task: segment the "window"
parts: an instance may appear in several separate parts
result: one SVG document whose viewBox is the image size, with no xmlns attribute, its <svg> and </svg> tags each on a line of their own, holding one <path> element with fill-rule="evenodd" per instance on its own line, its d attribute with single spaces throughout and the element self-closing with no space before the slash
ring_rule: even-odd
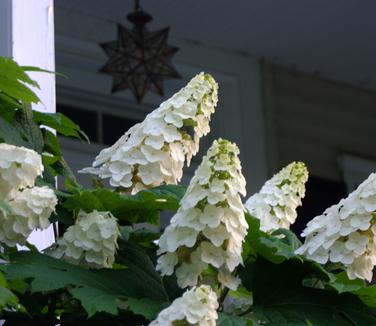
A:
<svg viewBox="0 0 376 326">
<path fill-rule="evenodd" d="M 78 108 L 71 106 L 57 104 L 57 111 L 64 114 L 78 124 L 87 135 L 91 142 L 107 145 L 111 145 L 117 141 L 125 132 L 139 121 L 122 116 L 105 113 L 104 112 Z"/>
</svg>

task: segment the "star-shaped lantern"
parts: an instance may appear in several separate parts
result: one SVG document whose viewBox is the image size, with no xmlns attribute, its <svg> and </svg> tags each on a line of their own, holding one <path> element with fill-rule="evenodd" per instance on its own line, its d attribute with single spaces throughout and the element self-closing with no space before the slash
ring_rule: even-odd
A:
<svg viewBox="0 0 376 326">
<path fill-rule="evenodd" d="M 153 32 L 148 31 L 145 25 L 152 20 L 152 16 L 143 11 L 136 0 L 135 11 L 127 16 L 128 20 L 132 22 L 135 26 L 131 30 L 119 24 L 117 25 L 118 31 L 118 37 L 116 41 L 99 44 L 109 57 L 106 63 L 99 71 L 113 76 L 113 80 L 112 93 L 123 90 L 130 89 L 133 94 L 140 104 L 147 90 L 153 91 L 163 96 L 163 82 L 164 78 L 182 78 L 172 64 L 171 59 L 178 50 L 178 48 L 169 46 L 167 42 L 169 27 Z"/>
</svg>

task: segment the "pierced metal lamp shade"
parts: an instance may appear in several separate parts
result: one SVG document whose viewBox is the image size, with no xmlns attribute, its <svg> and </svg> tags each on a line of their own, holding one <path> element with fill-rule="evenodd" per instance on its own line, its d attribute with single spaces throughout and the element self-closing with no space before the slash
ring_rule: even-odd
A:
<svg viewBox="0 0 376 326">
<path fill-rule="evenodd" d="M 113 76 L 113 80 L 112 93 L 128 89 L 132 92 L 138 102 L 140 103 L 148 90 L 163 95 L 163 80 L 166 78 L 181 78 L 181 77 L 170 61 L 179 48 L 170 46 L 167 43 L 169 28 L 165 28 L 154 32 L 149 32 L 145 26 L 148 22 L 152 20 L 152 16 L 144 12 L 137 6 L 135 11 L 126 17 L 135 25 L 132 30 L 118 24 L 118 36 L 116 41 L 99 44 L 108 56 L 108 61 L 99 71 Z"/>
</svg>

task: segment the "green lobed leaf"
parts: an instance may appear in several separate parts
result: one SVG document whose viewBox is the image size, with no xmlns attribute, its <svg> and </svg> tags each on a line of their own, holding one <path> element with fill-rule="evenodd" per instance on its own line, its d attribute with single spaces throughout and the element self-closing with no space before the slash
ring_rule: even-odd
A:
<svg viewBox="0 0 376 326">
<path fill-rule="evenodd" d="M 18 302 L 18 299 L 16 295 L 11 291 L 7 288 L 7 284 L 6 280 L 1 272 L 0 273 L 0 309 L 6 306 L 16 306 Z"/>
<path fill-rule="evenodd" d="M 77 210 L 82 209 L 88 213 L 94 210 L 103 211 L 109 211 L 121 221 L 132 223 L 147 222 L 157 224 L 156 215 L 161 210 L 177 211 L 179 203 L 186 189 L 184 186 L 170 185 L 164 185 L 158 187 L 140 192 L 133 196 L 123 195 L 119 193 L 105 188 L 93 189 L 77 189 L 76 193 L 68 197 L 63 206 L 72 210 Z"/>
<path fill-rule="evenodd" d="M 354 295 L 349 293 L 343 294 L 339 294 L 334 291 L 305 287 L 302 285 L 304 278 L 312 272 L 312 266 L 307 262 L 302 262 L 296 259 L 283 262 L 277 265 L 260 258 L 254 264 L 251 284 L 248 279 L 245 284 L 253 294 L 254 303 L 252 312 L 262 325 L 312 325 L 317 326 L 376 325 L 375 311 L 369 308 Z"/>
<path fill-rule="evenodd" d="M 358 279 L 350 280 L 348 277 L 346 272 L 342 272 L 334 276 L 336 279 L 326 283 L 327 286 L 334 289 L 340 293 L 351 293 L 356 295 L 367 305 L 372 308 L 376 308 L 376 285 L 367 285 L 365 281 Z"/>
<path fill-rule="evenodd" d="M 90 142 L 87 136 L 80 128 L 80 127 L 67 117 L 61 113 L 51 113 L 35 112 L 33 117 L 35 122 L 41 125 L 47 126 L 56 130 L 60 134 L 65 136 L 78 138 Z"/>
<path fill-rule="evenodd" d="M 122 260 L 130 265 L 125 268 L 113 270 L 113 269 L 90 270 L 61 261 L 37 252 L 18 252 L 11 255 L 11 262 L 7 267 L 5 276 L 9 279 L 32 279 L 31 284 L 32 293 L 52 291 L 64 288 L 69 290 L 73 297 L 79 300 L 90 317 L 97 312 L 105 312 L 111 314 L 117 314 L 118 300 L 124 300 L 128 298 L 141 299 L 145 298 L 158 303 L 163 303 L 168 301 L 160 276 L 156 272 L 153 265 L 150 260 L 143 251 L 134 245 L 124 245 L 126 250 L 122 255 Z M 137 313 L 140 313 L 139 308 L 137 308 Z"/>
<path fill-rule="evenodd" d="M 1 117 L 0 118 L 0 139 L 2 142 L 6 142 L 6 143 L 18 146 L 22 146 L 27 147 L 28 143 L 23 139 L 20 132 L 11 124 L 5 120 Z"/>
<path fill-rule="evenodd" d="M 128 298 L 126 302 L 126 303 L 130 308 L 130 310 L 136 314 L 140 315 L 144 317 L 148 320 L 152 320 L 156 318 L 159 312 L 166 307 L 166 303 L 159 303 L 146 298 L 138 299 L 132 298 Z"/>
<path fill-rule="evenodd" d="M 110 314 L 117 315 L 118 311 L 118 306 L 117 301 L 118 297 L 111 292 L 107 293 L 100 289 L 89 287 L 78 287 L 70 290 L 70 291 L 74 297 L 80 301 L 83 307 L 87 312 L 89 317 L 93 316 L 96 312 L 106 312 Z"/>
<path fill-rule="evenodd" d="M 301 244 L 301 243 L 292 231 L 285 229 L 280 229 L 270 234 L 264 232 L 260 230 L 260 220 L 247 213 L 246 214 L 246 218 L 249 226 L 249 230 L 244 242 L 243 249 L 244 254 L 243 255 L 244 260 L 253 255 L 258 255 L 274 263 L 278 264 L 294 257 L 300 259 L 294 252 Z"/>
<path fill-rule="evenodd" d="M 27 104 L 34 103 L 38 103 L 39 99 L 35 93 L 25 84 L 27 84 L 34 87 L 38 87 L 38 84 L 29 77 L 25 72 L 23 68 L 10 58 L 0 57 L 0 93 L 3 93 L 7 96 L 16 100 L 21 101 Z"/>
<path fill-rule="evenodd" d="M 217 326 L 251 326 L 252 324 L 252 322 L 244 317 L 238 316 L 230 315 L 223 313 L 219 313 L 219 317 L 217 321 Z"/>
<path fill-rule="evenodd" d="M 21 109 L 16 112 L 15 119 L 15 124 L 18 129 L 22 131 L 22 134 L 26 137 L 27 143 L 27 147 L 36 151 L 41 154 L 43 150 L 44 145 L 44 141 L 42 133 L 39 127 L 33 120 L 33 111 L 30 106 L 24 105 Z"/>
<path fill-rule="evenodd" d="M 9 113 L 10 108 L 11 109 L 19 108 L 21 104 L 20 102 L 4 93 L 1 93 L 0 91 L 0 107 L 1 111 L 5 111 L 6 109 Z"/>
</svg>

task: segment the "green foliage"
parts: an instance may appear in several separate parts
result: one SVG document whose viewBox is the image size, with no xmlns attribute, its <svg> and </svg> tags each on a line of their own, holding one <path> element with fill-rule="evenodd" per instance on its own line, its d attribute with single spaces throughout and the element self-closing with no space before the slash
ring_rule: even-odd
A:
<svg viewBox="0 0 376 326">
<path fill-rule="evenodd" d="M 112 269 L 92 270 L 73 265 L 38 252 L 29 245 L 30 251 L 21 252 L 5 247 L 0 256 L 7 264 L 0 264 L 0 319 L 5 319 L 9 325 L 102 325 L 109 322 L 115 325 L 146 325 L 165 307 L 184 292 L 177 285 L 175 274 L 162 278 L 155 269 L 156 251 L 155 240 L 159 239 L 159 232 L 147 228 L 137 229 L 133 223 L 147 223 L 158 225 L 161 211 L 176 211 L 186 190 L 185 186 L 167 185 L 139 192 L 135 195 L 122 194 L 121 189 L 111 190 L 103 188 L 85 189 L 79 185 L 64 158 L 56 134 L 88 141 L 87 137 L 73 121 L 59 113 L 44 113 L 32 111 L 30 104 L 40 102 L 31 87 L 39 87 L 25 72 L 30 71 L 44 71 L 33 67 L 20 67 L 12 59 L 0 58 L 0 142 L 31 148 L 42 154 L 45 170 L 42 178 L 37 180 L 37 185 L 47 184 L 55 188 L 55 176 L 63 176 L 66 186 L 64 192 L 55 189 L 60 201 L 50 222 L 61 222 L 66 228 L 74 223 L 78 211 L 110 211 L 118 220 L 121 228 L 115 264 Z M 296 255 L 295 250 L 302 244 L 292 231 L 281 229 L 269 234 L 261 231 L 258 219 L 246 213 L 249 230 L 243 246 L 244 266 L 240 266 L 234 273 L 241 278 L 242 284 L 237 291 L 218 290 L 221 294 L 220 310 L 217 325 L 228 326 L 275 325 L 279 326 L 376 325 L 376 285 L 368 286 L 361 280 L 349 280 L 341 266 L 323 266 Z M 245 300 L 247 305 L 226 310 L 226 295 L 232 300 Z M 0 199 L 0 214 L 12 213 L 8 204 Z"/>
<path fill-rule="evenodd" d="M 334 325 L 371 325 L 376 324 L 376 315 L 371 308 L 375 295 L 373 287 L 366 287 L 363 281 L 349 281 L 345 273 L 333 274 L 317 263 L 307 260 L 300 256 L 295 255 L 294 252 L 300 243 L 294 234 L 288 230 L 278 230 L 270 235 L 259 230 L 260 224 L 257 219 L 248 214 L 246 216 L 250 228 L 244 246 L 245 267 L 240 270 L 240 276 L 245 287 L 252 292 L 253 304 L 246 317 L 253 321 L 253 325 L 315 325 L 319 326 Z"/>
<path fill-rule="evenodd" d="M 31 293 L 41 292 L 45 293 L 58 290 L 65 289 L 76 299 L 80 301 L 89 317 L 98 312 L 104 312 L 117 315 L 119 306 L 119 300 L 124 301 L 131 310 L 148 318 L 153 318 L 163 304 L 168 301 L 161 278 L 156 272 L 150 260 L 142 250 L 134 244 L 122 243 L 124 253 L 119 258 L 120 263 L 126 263 L 125 268 L 117 269 L 87 270 L 81 267 L 72 265 L 37 252 L 19 252 L 11 255 L 11 262 L 6 270 L 6 276 L 9 280 L 20 279 L 31 279 Z M 148 308 L 143 312 L 142 307 L 146 305 L 148 301 Z"/>
<path fill-rule="evenodd" d="M 18 299 L 17 297 L 13 292 L 8 289 L 7 282 L 2 273 L 0 271 L 0 309 L 6 307 L 15 307 L 18 303 Z"/>
<path fill-rule="evenodd" d="M 120 222 L 131 223 L 136 223 L 147 222 L 153 224 L 159 224 L 159 212 L 162 210 L 176 211 L 179 206 L 179 202 L 185 192 L 185 186 L 166 185 L 142 191 L 134 195 L 123 195 L 117 192 L 105 188 L 93 189 L 76 189 L 72 195 L 69 195 L 63 205 L 66 209 L 75 210 L 81 209 L 87 212 L 95 210 L 102 211 L 109 211 L 118 218 Z"/>
<path fill-rule="evenodd" d="M 44 182 L 54 187 L 55 182 L 54 177 L 61 175 L 72 184 L 76 184 L 75 178 L 72 172 L 64 160 L 61 153 L 59 142 L 55 134 L 45 128 L 41 128 L 42 125 L 54 129 L 58 134 L 83 139 L 88 141 L 87 137 L 74 122 L 60 113 L 44 113 L 33 111 L 30 106 L 30 104 L 39 102 L 39 99 L 30 87 L 38 87 L 38 84 L 27 75 L 25 71 L 34 71 L 45 72 L 45 70 L 33 67 L 22 67 L 9 58 L 4 58 L 0 57 L 0 142 L 5 142 L 9 144 L 26 147 L 34 150 L 43 155 L 43 162 L 45 166 L 45 171 L 43 177 Z"/>
<path fill-rule="evenodd" d="M 219 316 L 217 323 L 218 326 L 252 326 L 252 322 L 244 317 L 231 315 L 223 313 L 220 313 Z"/>
<path fill-rule="evenodd" d="M 47 126 L 56 130 L 59 134 L 70 137 L 79 138 L 89 142 L 87 135 L 81 130 L 77 124 L 61 113 L 50 113 L 34 112 L 34 120 L 37 124 Z"/>
<path fill-rule="evenodd" d="M 243 250 L 243 260 L 255 259 L 258 255 L 276 264 L 279 264 L 295 256 L 294 251 L 299 247 L 301 243 L 294 233 L 292 231 L 285 229 L 280 229 L 274 232 L 271 235 L 260 230 L 260 220 L 247 213 L 246 214 L 246 219 L 249 226 L 249 230 L 244 243 Z"/>
<path fill-rule="evenodd" d="M 26 104 L 37 103 L 39 102 L 39 98 L 35 94 L 28 86 L 30 86 L 39 88 L 38 84 L 34 81 L 26 74 L 24 69 L 11 59 L 9 58 L 0 57 L 0 89 L 1 99 L 5 102 L 15 105 L 21 102 Z M 35 69 L 33 70 L 37 71 L 40 69 Z"/>
<path fill-rule="evenodd" d="M 1 142 L 5 142 L 9 144 L 12 144 L 17 146 L 21 146 L 28 147 L 27 141 L 24 140 L 20 131 L 16 129 L 13 125 L 0 116 L 0 140 Z"/>
<path fill-rule="evenodd" d="M 362 303 L 355 295 L 349 294 L 338 294 L 333 291 L 306 287 L 302 285 L 304 278 L 308 275 L 313 272 L 310 265 L 295 259 L 276 265 L 263 259 L 259 259 L 253 268 L 252 281 L 250 285 L 247 281 L 245 286 L 250 286 L 253 294 L 254 303 L 252 311 L 257 320 L 261 320 L 263 325 L 318 325 L 323 326 L 328 325 L 372 325 L 376 324 L 376 317 L 371 309 Z"/>
<path fill-rule="evenodd" d="M 18 110 L 15 114 L 15 125 L 27 142 L 27 147 L 41 154 L 43 150 L 44 146 L 43 136 L 40 127 L 34 123 L 33 118 L 33 112 L 31 108 L 27 106 L 23 106 L 22 108 Z"/>
</svg>

